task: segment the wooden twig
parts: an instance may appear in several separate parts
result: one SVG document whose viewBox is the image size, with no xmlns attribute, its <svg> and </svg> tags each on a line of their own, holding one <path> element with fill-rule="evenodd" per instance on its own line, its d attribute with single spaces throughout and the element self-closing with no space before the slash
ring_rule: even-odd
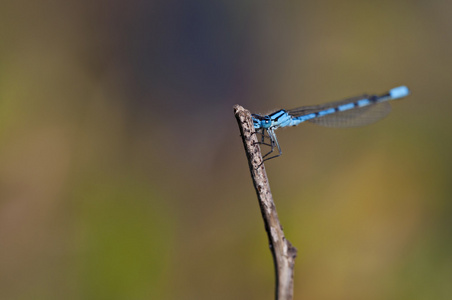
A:
<svg viewBox="0 0 452 300">
<path fill-rule="evenodd" d="M 262 156 L 253 124 L 250 112 L 239 105 L 234 105 L 234 111 L 240 130 L 254 186 L 256 190 L 261 211 L 269 241 L 270 248 L 273 258 L 275 269 L 276 281 L 275 298 L 278 300 L 289 300 L 293 299 L 293 280 L 294 262 L 297 251 L 285 237 L 283 231 L 282 227 L 279 221 L 270 188 L 264 164 L 262 164 Z"/>
</svg>

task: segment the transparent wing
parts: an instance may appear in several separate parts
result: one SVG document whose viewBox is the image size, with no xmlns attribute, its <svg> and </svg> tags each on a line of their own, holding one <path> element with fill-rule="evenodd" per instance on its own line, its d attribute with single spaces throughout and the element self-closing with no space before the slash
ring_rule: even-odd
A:
<svg viewBox="0 0 452 300">
<path fill-rule="evenodd" d="M 308 122 L 323 126 L 330 127 L 357 127 L 367 125 L 378 121 L 384 118 L 390 113 L 391 109 L 391 105 L 387 102 L 383 102 L 359 108 L 355 108 L 347 111 L 338 112 L 328 115 L 323 116 L 308 120 Z"/>
<path fill-rule="evenodd" d="M 330 114 L 307 120 L 307 121 L 321 126 L 332 127 L 357 127 L 370 124 L 382 119 L 390 113 L 391 107 L 389 103 L 385 101 L 386 102 L 379 102 L 362 107 L 357 107 L 344 111 L 337 111 Z M 355 103 L 359 100 L 364 99 L 368 99 L 369 95 L 363 95 L 358 97 L 350 98 L 340 101 L 314 106 L 307 106 L 294 109 L 288 111 L 289 114 L 294 117 L 298 117 L 327 110 L 333 108 L 350 103 Z"/>
<path fill-rule="evenodd" d="M 343 105 L 343 104 L 354 103 L 362 99 L 367 99 L 370 97 L 366 94 L 361 96 L 356 97 L 348 98 L 347 99 L 334 102 L 331 102 L 323 104 L 310 106 L 305 106 L 293 109 L 287 111 L 291 116 L 296 117 L 307 115 L 313 113 L 322 111 L 330 108 L 334 108 Z"/>
</svg>

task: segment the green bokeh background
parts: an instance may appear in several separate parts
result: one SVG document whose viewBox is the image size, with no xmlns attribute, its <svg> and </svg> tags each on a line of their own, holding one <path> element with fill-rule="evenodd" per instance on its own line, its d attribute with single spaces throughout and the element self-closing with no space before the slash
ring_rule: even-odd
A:
<svg viewBox="0 0 452 300">
<path fill-rule="evenodd" d="M 273 299 L 274 282 L 272 261 L 232 107 L 238 103 L 256 113 L 338 100 L 365 92 L 378 94 L 398 85 L 408 85 L 413 95 L 394 103 L 391 115 L 377 124 L 357 129 L 339 130 L 306 125 L 277 132 L 285 155 L 267 163 L 267 170 L 285 235 L 299 249 L 295 272 L 295 299 L 450 299 L 452 292 L 452 22 L 450 1 L 106 1 L 6 1 L 0 2 L 0 299 Z"/>
</svg>

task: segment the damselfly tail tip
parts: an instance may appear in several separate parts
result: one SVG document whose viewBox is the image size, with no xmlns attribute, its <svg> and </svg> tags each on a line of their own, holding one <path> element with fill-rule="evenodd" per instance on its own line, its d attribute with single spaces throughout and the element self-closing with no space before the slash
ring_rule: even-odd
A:
<svg viewBox="0 0 452 300">
<path fill-rule="evenodd" d="M 389 91 L 391 98 L 394 99 L 405 97 L 409 95 L 410 93 L 409 89 L 405 86 L 401 86 L 394 88 Z"/>
</svg>

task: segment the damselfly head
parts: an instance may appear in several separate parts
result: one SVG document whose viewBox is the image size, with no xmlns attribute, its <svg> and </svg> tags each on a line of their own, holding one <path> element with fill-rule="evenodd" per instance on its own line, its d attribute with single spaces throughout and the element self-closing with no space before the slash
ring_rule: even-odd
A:
<svg viewBox="0 0 452 300">
<path fill-rule="evenodd" d="M 268 116 L 263 116 L 255 114 L 252 114 L 253 124 L 255 129 L 264 128 L 266 129 L 271 127 L 272 126 L 272 122 L 270 117 Z"/>
</svg>

